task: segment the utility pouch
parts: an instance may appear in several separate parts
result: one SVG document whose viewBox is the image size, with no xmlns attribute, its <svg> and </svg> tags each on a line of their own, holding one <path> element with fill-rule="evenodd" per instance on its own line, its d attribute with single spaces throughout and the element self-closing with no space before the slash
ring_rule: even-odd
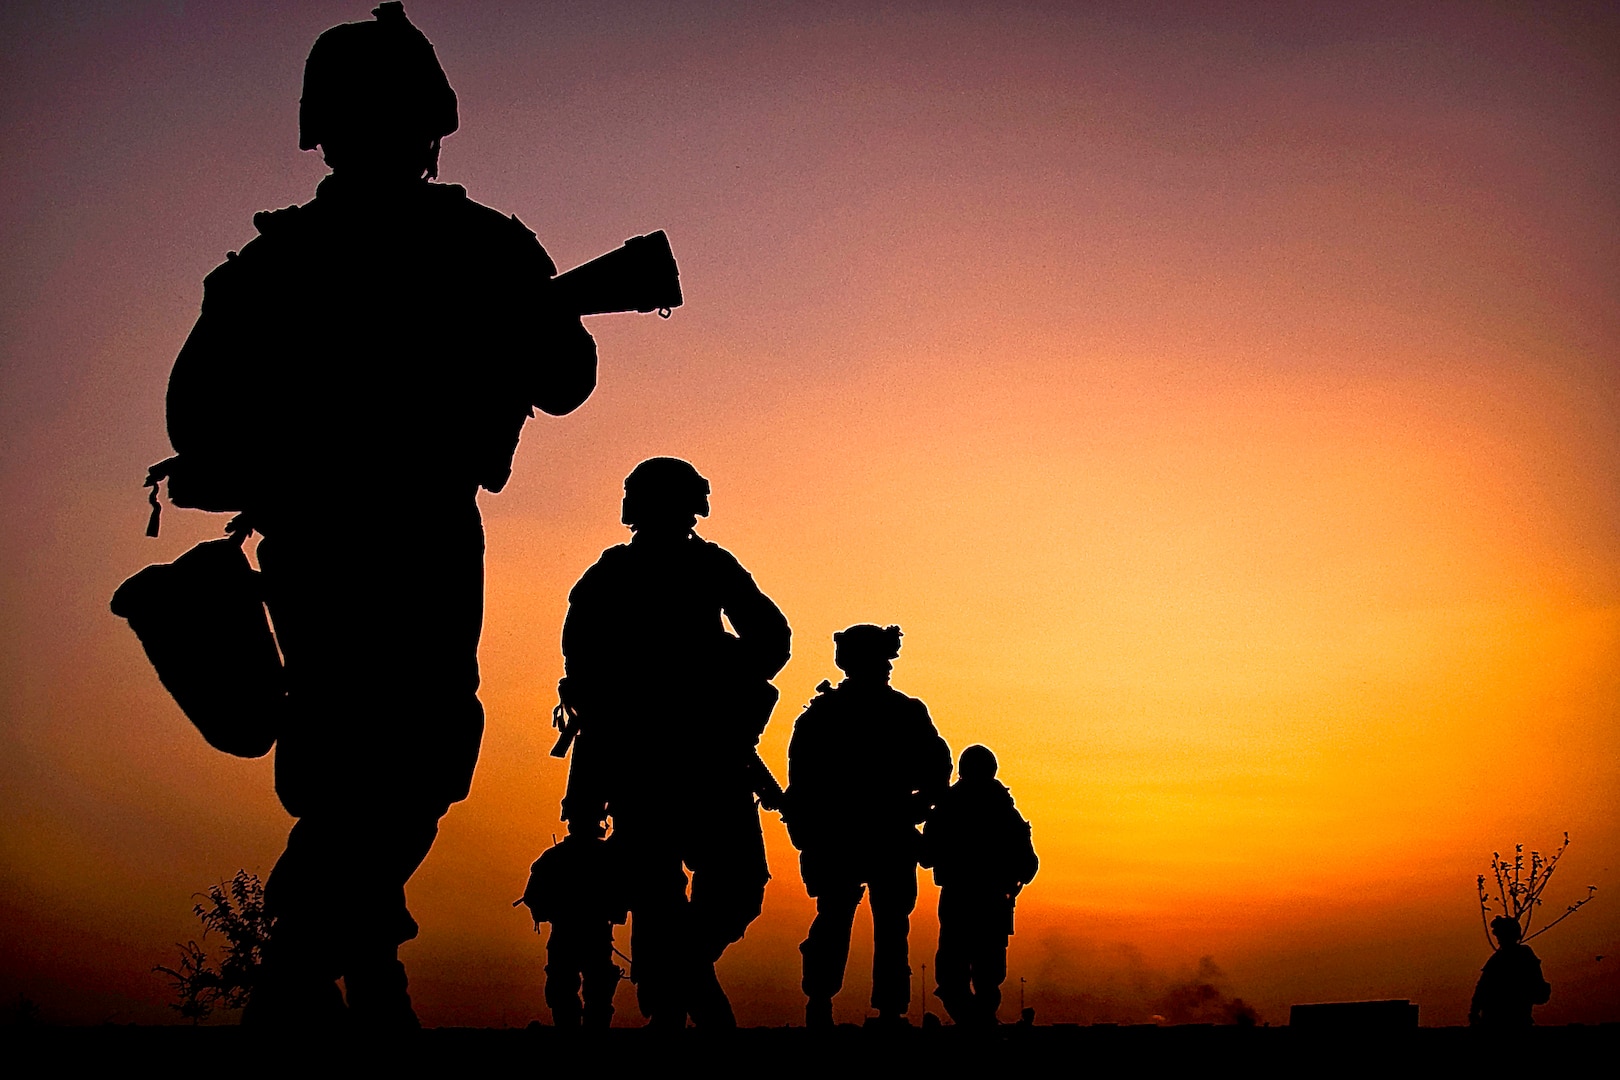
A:
<svg viewBox="0 0 1620 1080">
<path fill-rule="evenodd" d="M 129 621 L 163 685 L 212 747 L 236 756 L 257 759 L 268 752 L 276 740 L 285 699 L 283 666 L 266 613 L 260 576 L 251 566 L 242 548 L 250 529 L 234 521 L 235 535 L 198 544 L 172 563 L 150 565 L 123 582 L 111 598 L 111 612 Z"/>
</svg>

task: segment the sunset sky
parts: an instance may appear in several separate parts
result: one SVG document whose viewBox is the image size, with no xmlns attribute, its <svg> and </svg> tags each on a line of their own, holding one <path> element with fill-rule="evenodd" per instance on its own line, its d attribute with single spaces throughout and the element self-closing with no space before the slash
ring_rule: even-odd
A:
<svg viewBox="0 0 1620 1080">
<path fill-rule="evenodd" d="M 671 236 L 687 301 L 668 321 L 633 314 L 590 319 L 602 359 L 598 391 L 573 417 L 530 421 L 508 490 L 480 498 L 490 539 L 482 659 L 488 726 L 477 777 L 408 892 L 423 934 L 403 950 L 424 1024 L 519 1025 L 542 1015 L 543 942 L 511 902 L 554 832 L 565 766 L 547 756 L 566 591 L 603 548 L 627 538 L 617 519 L 622 477 L 644 456 L 685 456 L 713 482 L 713 515 L 699 531 L 734 552 L 791 619 L 795 648 L 762 752 L 781 776 L 793 717 L 832 667 L 831 632 L 858 621 L 902 625 L 895 685 L 926 702 L 952 749 L 985 742 L 1033 829 L 1043 868 L 1020 902 L 1007 983 L 1050 1021 L 1148 1021 L 1174 985 L 1199 977 L 1284 1024 L 1291 1002 L 1411 997 L 1429 1024 L 1459 1024 L 1487 949 L 1473 890 L 1494 849 L 1574 840 L 1546 898 L 1554 911 L 1599 886 L 1592 905 L 1535 943 L 1555 991 L 1539 1022 L 1620 1020 L 1620 60 L 1620 15 L 1606 5 L 835 4 L 457 4 L 409 0 L 460 97 L 461 130 L 445 142 L 440 179 L 527 223 L 564 268 L 659 227 Z M 168 370 L 198 311 L 203 275 L 251 238 L 253 212 L 309 200 L 325 166 L 296 145 L 302 61 L 319 32 L 374 5 L 350 3 L 6 4 L 0 11 L 0 252 L 0 1008 L 26 994 L 50 1021 L 170 1022 L 167 987 L 151 970 L 197 933 L 191 894 L 244 868 L 267 875 L 291 825 L 271 791 L 271 763 L 210 751 L 164 691 L 108 599 L 122 578 L 218 533 L 225 517 L 167 510 L 161 539 L 145 539 L 144 468 L 169 454 L 161 410 Z M 763 915 L 720 965 L 743 1024 L 799 1022 L 798 949 L 813 910 L 779 819 L 765 815 L 773 878 Z M 359 490 L 332 537 L 359 550 L 388 542 Z M 838 1018 L 865 1016 L 870 964 L 859 933 Z M 913 921 L 912 965 L 933 967 L 935 890 L 927 884 Z"/>
</svg>

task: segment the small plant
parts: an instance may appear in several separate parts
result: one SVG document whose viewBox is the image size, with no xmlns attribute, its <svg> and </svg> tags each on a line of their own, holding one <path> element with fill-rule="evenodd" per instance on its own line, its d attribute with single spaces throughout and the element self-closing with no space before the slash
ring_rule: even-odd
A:
<svg viewBox="0 0 1620 1080">
<path fill-rule="evenodd" d="M 1530 851 L 1528 874 L 1526 870 L 1524 844 L 1516 844 L 1511 862 L 1494 851 L 1490 870 L 1496 883 L 1496 894 L 1493 898 L 1487 889 L 1485 873 L 1478 875 L 1476 882 L 1482 920 L 1487 938 L 1494 950 L 1498 947 L 1490 931 L 1493 903 L 1499 904 L 1502 914 L 1518 923 L 1521 943 L 1541 935 L 1569 917 L 1592 900 L 1597 887 L 1589 884 L 1586 896 L 1567 906 L 1562 914 L 1531 933 L 1531 926 L 1537 910 L 1543 903 L 1541 898 L 1560 860 L 1570 845 L 1569 833 L 1565 831 L 1561 847 L 1549 858 L 1544 858 L 1539 851 Z"/>
<path fill-rule="evenodd" d="M 179 946 L 180 959 L 177 967 L 157 966 L 153 971 L 168 976 L 177 999 L 170 1007 L 195 1023 L 208 1018 L 216 1008 L 241 1009 L 251 1001 L 273 920 L 265 915 L 263 886 L 258 877 L 240 869 L 230 882 L 213 885 L 194 907 L 194 914 L 203 922 L 203 938 L 214 932 L 227 943 L 217 966 L 196 940 Z"/>
</svg>

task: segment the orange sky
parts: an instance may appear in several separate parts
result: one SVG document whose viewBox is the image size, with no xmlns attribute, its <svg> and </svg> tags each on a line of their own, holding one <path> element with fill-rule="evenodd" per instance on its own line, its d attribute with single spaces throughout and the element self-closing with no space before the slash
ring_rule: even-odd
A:
<svg viewBox="0 0 1620 1080">
<path fill-rule="evenodd" d="M 410 3 L 461 96 L 463 130 L 446 142 L 441 176 L 530 224 L 564 267 L 655 227 L 670 231 L 689 303 L 672 318 L 597 318 L 603 381 L 575 417 L 530 423 L 509 490 L 482 500 L 491 543 L 483 663 L 489 726 L 477 779 L 409 891 L 424 933 L 405 950 L 425 1023 L 517 1024 L 541 1014 L 541 943 L 509 903 L 553 831 L 564 768 L 545 755 L 566 590 L 603 547 L 620 541 L 619 481 L 651 453 L 688 456 L 716 488 L 705 535 L 731 548 L 793 621 L 795 649 L 763 750 L 780 771 L 794 712 L 832 668 L 830 632 L 854 621 L 900 622 L 907 634 L 895 685 L 926 700 L 951 746 L 988 743 L 1033 829 L 1043 869 L 1021 902 L 1010 967 L 1045 1020 L 1144 1019 L 1211 955 L 1225 991 L 1283 1023 L 1291 1001 L 1411 996 L 1429 1023 L 1460 1023 L 1484 948 L 1472 888 L 1493 847 L 1575 838 L 1550 904 L 1601 888 L 1591 907 L 1537 943 L 1555 990 L 1542 1022 L 1620 1019 L 1620 940 L 1620 475 L 1620 23 L 1590 14 L 1485 14 L 1475 7 L 1238 10 L 941 6 L 569 10 Z M 270 765 L 216 755 L 186 724 L 105 602 L 121 578 L 218 530 L 219 519 L 170 511 L 160 541 L 141 537 L 143 467 L 165 455 L 161 393 L 210 267 L 251 235 L 251 212 L 307 199 L 323 168 L 294 142 L 300 63 L 317 32 L 368 4 L 136 6 L 113 13 L 15 6 L 1 14 L 8 272 L 0 282 L 0 572 L 5 594 L 0 654 L 0 997 L 28 994 L 59 1020 L 165 1020 L 165 988 L 149 971 L 195 930 L 189 894 L 244 867 L 266 874 L 290 824 L 270 791 Z M 773 880 L 763 916 L 721 965 L 745 1024 L 798 1019 L 797 946 L 811 911 L 780 823 L 767 814 Z M 933 963 L 932 891 L 914 919 L 913 964 Z M 859 943 L 839 1016 L 859 1017 L 867 984 Z"/>
</svg>

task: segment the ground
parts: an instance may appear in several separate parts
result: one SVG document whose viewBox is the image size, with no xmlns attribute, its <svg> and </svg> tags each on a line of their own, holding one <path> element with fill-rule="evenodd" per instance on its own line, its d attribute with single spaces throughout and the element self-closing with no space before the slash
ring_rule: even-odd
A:
<svg viewBox="0 0 1620 1080">
<path fill-rule="evenodd" d="M 12 1029 L 4 1034 L 10 1059 L 49 1062 L 52 1071 L 165 1063 L 189 1071 L 265 1074 L 394 1069 L 403 1073 L 559 1074 L 571 1076 L 677 1066 L 702 1073 L 784 1076 L 892 1075 L 907 1080 L 929 1076 L 1002 1075 L 1052 1070 L 1066 1074 L 1121 1068 L 1152 1075 L 1220 1068 L 1264 1075 L 1312 1075 L 1377 1069 L 1380 1073 L 1446 1075 L 1462 1068 L 1501 1068 L 1518 1059 L 1548 1069 L 1613 1059 L 1620 1046 L 1620 1023 L 1593 1026 L 1539 1027 L 1506 1039 L 1463 1028 L 1424 1028 L 1391 1032 L 1331 1032 L 1191 1025 L 1170 1027 L 1040 1026 L 976 1034 L 949 1028 L 879 1032 L 846 1026 L 824 1034 L 788 1027 L 713 1034 L 692 1030 L 670 1036 L 639 1029 L 617 1029 L 598 1036 L 568 1035 L 539 1025 L 528 1029 L 432 1029 L 403 1036 L 275 1037 L 235 1027 L 123 1027 Z"/>
</svg>

